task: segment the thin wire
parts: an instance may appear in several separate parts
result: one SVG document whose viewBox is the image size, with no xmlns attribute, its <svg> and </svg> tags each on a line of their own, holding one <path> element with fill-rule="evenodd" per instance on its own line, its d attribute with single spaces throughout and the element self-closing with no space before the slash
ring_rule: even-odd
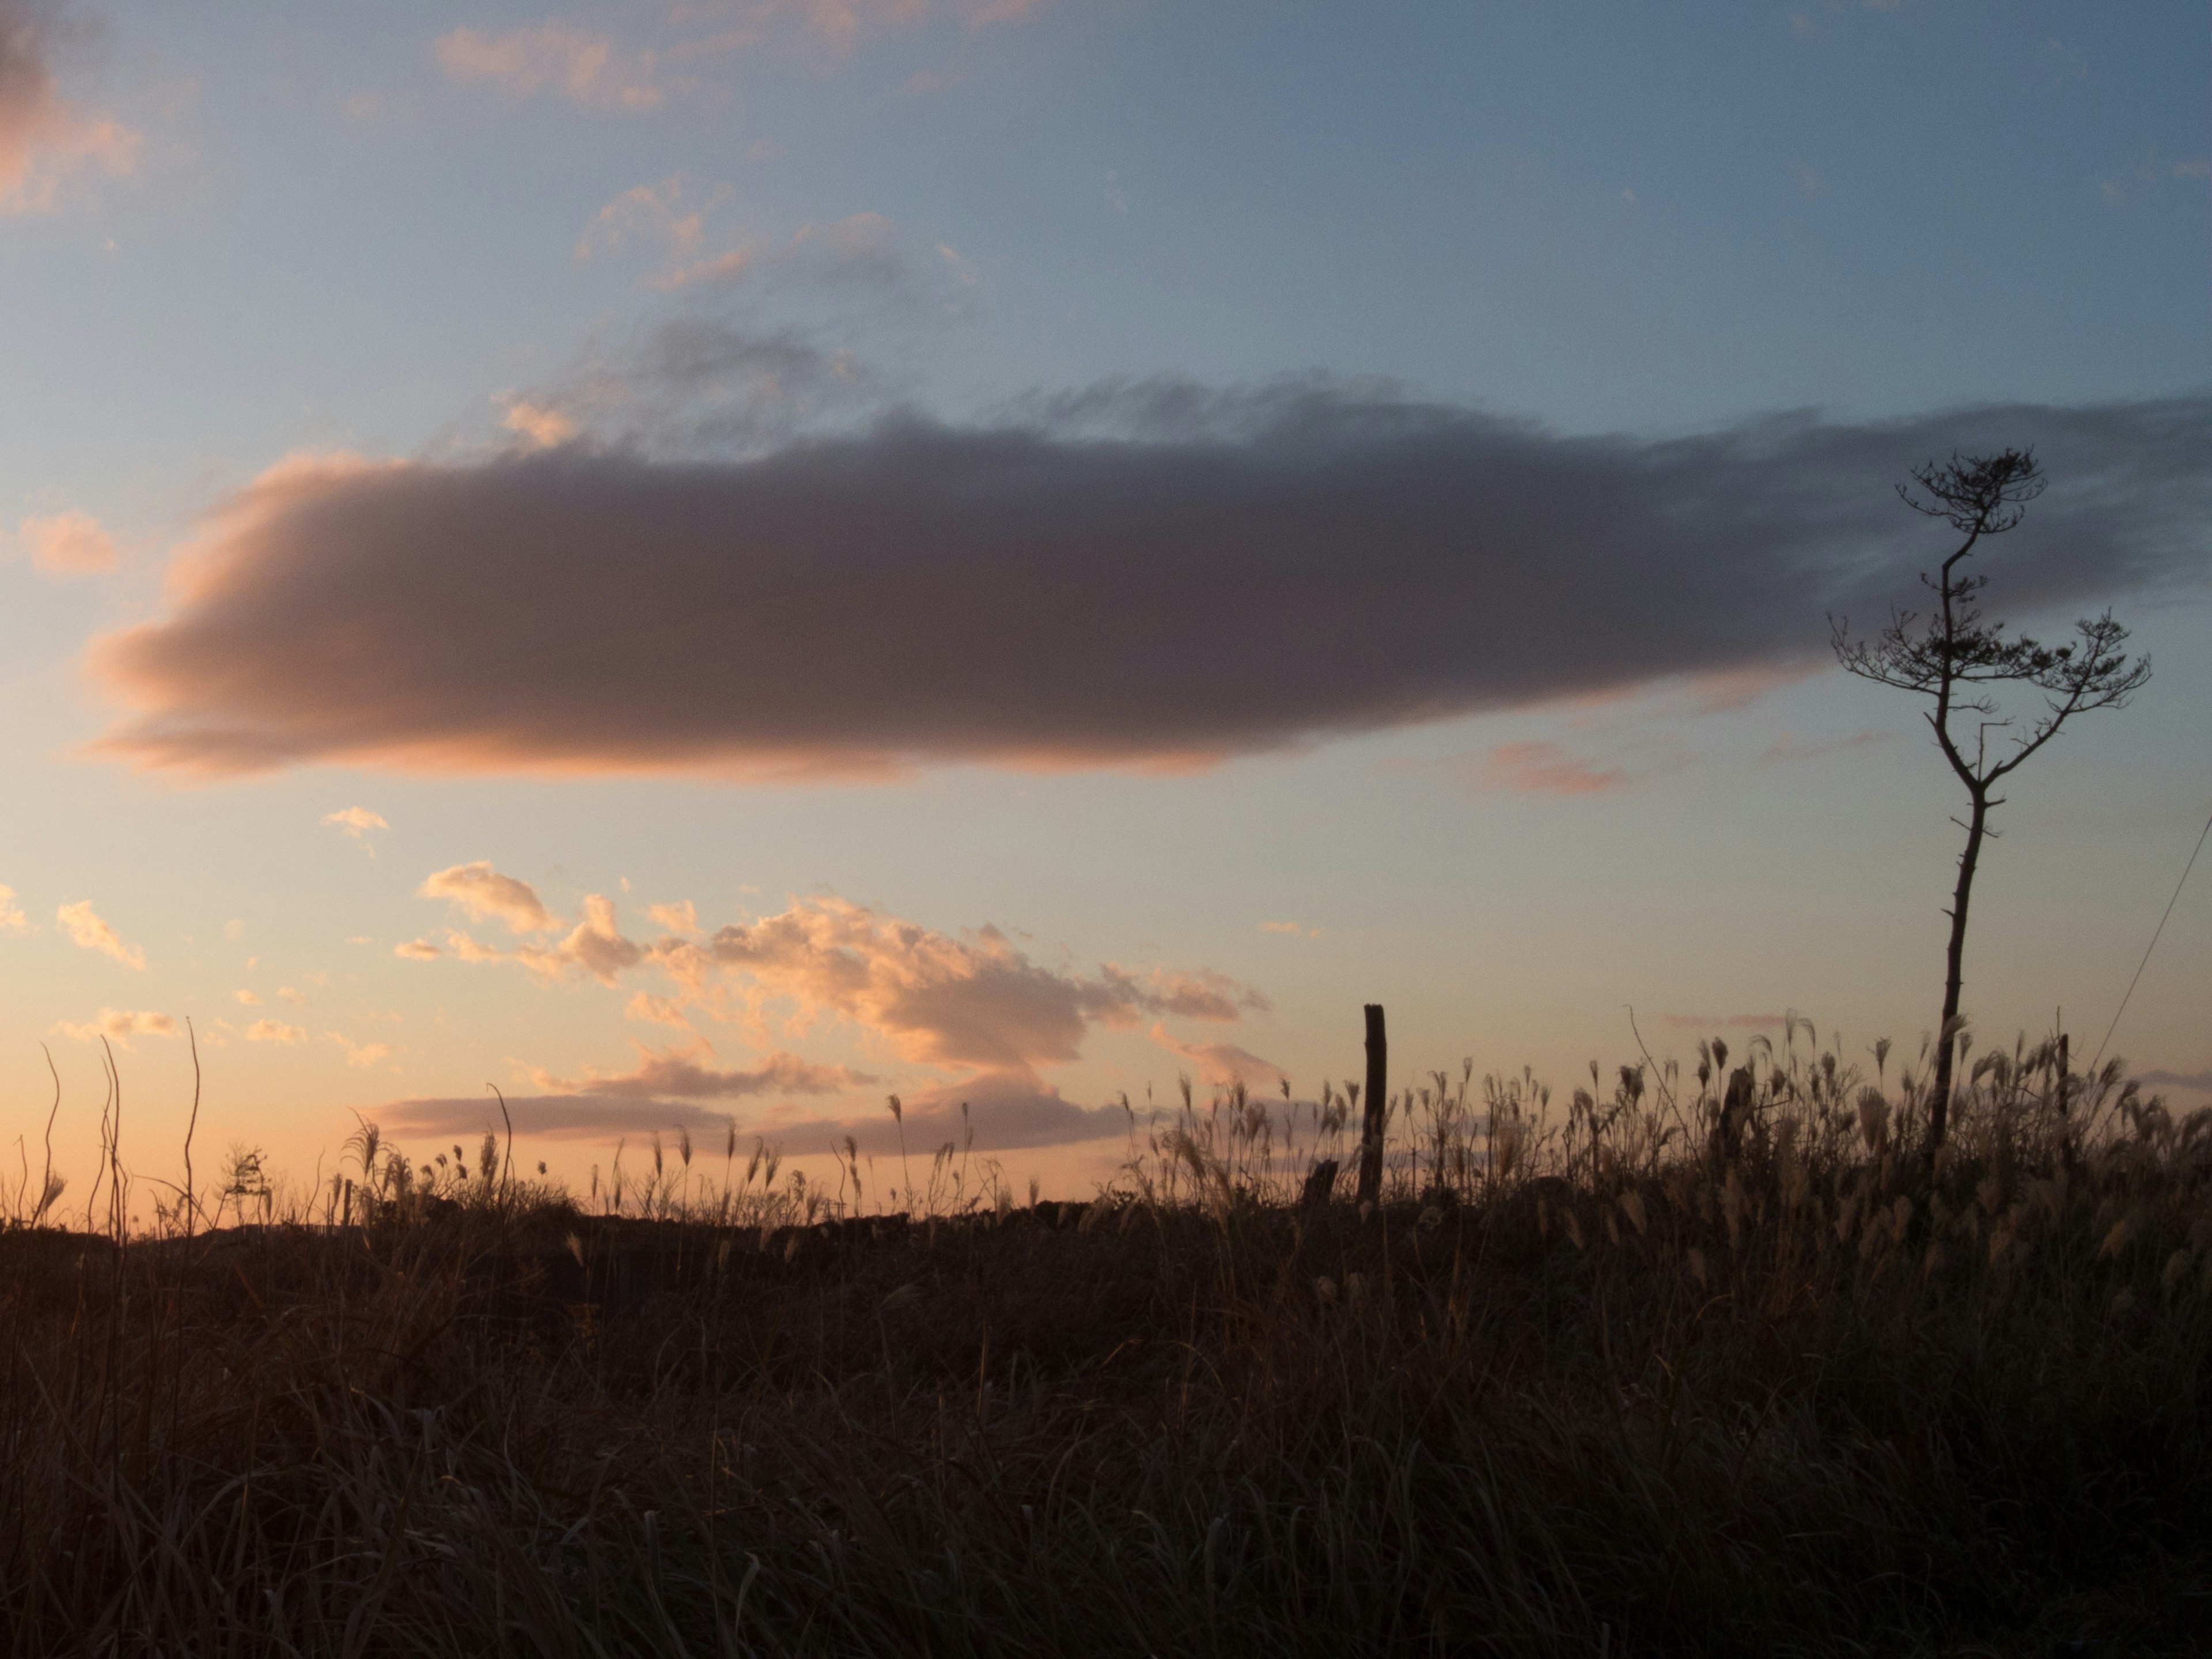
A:
<svg viewBox="0 0 2212 1659">
<path fill-rule="evenodd" d="M 2125 994 L 2088 1069 L 2088 1074 L 2094 1074 L 2142 973 L 2209 836 L 2212 836 L 2212 817 L 2208 817 L 2206 825 L 2188 861 Z"/>
</svg>

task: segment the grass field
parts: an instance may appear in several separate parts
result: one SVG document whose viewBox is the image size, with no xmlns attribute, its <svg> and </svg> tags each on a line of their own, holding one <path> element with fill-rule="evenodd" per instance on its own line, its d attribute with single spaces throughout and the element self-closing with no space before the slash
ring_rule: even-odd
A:
<svg viewBox="0 0 2212 1659">
<path fill-rule="evenodd" d="M 1918 1079 L 1839 1063 L 1795 1025 L 1781 1051 L 1705 1052 L 1693 1077 L 1643 1066 L 1557 1102 L 1530 1081 L 1436 1076 L 1394 1102 L 1386 1202 L 1298 1201 L 1316 1161 L 1345 1154 L 1357 1106 L 1226 1097 L 1133 1129 L 1128 1169 L 1090 1204 L 1023 1203 L 962 1148 L 922 1149 L 891 1191 L 810 1192 L 773 1163 L 661 1146 L 635 1176 L 574 1200 L 503 1167 L 502 1146 L 411 1159 L 363 1135 L 337 1185 L 266 1218 L 238 1170 L 222 1226 L 178 1207 L 149 1237 L 58 1228 L 31 1178 L 0 1241 L 0 1645 L 13 1654 L 2046 1654 L 2057 1637 L 2112 1640 L 2119 1654 L 2189 1651 L 2190 1594 L 2212 1589 L 2204 1387 L 2212 1346 L 2212 1113 L 2178 1123 L 2109 1067 L 2063 1082 L 2051 1048 L 1983 1055 L 1934 1165 L 1917 1154 Z M 88 1221 L 120 1215 L 118 1156 L 82 1205 Z"/>
</svg>

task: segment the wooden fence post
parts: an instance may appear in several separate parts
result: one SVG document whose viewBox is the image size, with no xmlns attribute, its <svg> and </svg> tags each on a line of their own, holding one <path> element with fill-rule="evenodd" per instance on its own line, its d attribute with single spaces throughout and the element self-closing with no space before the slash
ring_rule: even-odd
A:
<svg viewBox="0 0 2212 1659">
<path fill-rule="evenodd" d="M 1380 1005 L 1364 1006 L 1366 1071 L 1357 1199 L 1362 1205 L 1380 1203 L 1387 1097 L 1387 1042 L 1383 1007 Z"/>
</svg>

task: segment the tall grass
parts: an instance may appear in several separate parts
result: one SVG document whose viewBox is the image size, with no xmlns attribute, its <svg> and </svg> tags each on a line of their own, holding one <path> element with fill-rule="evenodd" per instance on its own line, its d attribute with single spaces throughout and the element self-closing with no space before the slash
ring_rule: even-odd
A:
<svg viewBox="0 0 2212 1659">
<path fill-rule="evenodd" d="M 1533 1079 L 1436 1074 L 1393 1100 L 1386 1202 L 1370 1212 L 1321 1198 L 1314 1171 L 1344 1155 L 1358 1103 L 1349 1088 L 1307 1104 L 1231 1092 L 1131 1129 L 1127 1166 L 1090 1203 L 1018 1205 L 997 1172 L 955 1146 L 890 1203 L 864 1190 L 856 1154 L 834 1194 L 778 1175 L 771 1149 L 647 1147 L 574 1199 L 515 1170 L 502 1144 L 409 1158 L 364 1128 L 337 1184 L 284 1207 L 252 1192 L 172 1210 L 168 1236 L 57 1231 L 27 1176 L 0 1244 L 0 1645 L 20 1654 L 1747 1654 L 2027 1651 L 2081 1633 L 2166 1644 L 2171 1593 L 2212 1585 L 2203 1392 L 2212 1343 L 2212 1113 L 2178 1121 L 2108 1068 L 2063 1079 L 2051 1047 L 1983 1056 L 1954 1106 L 1953 1142 L 1932 1164 L 1913 1152 L 1923 1083 L 1849 1065 L 1793 1023 L 1781 1048 L 1705 1046 L 1695 1073 L 1628 1066 L 1554 1102 Z"/>
</svg>

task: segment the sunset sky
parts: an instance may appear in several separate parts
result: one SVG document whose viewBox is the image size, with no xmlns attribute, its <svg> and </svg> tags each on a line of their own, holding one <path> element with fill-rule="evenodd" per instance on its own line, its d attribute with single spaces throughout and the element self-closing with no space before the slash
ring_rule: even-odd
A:
<svg viewBox="0 0 2212 1659">
<path fill-rule="evenodd" d="M 240 1143 L 305 1184 L 365 1115 L 410 1148 L 475 1140 L 507 1092 L 524 1157 L 574 1179 L 657 1128 L 888 1152 L 893 1091 L 923 1151 L 971 1103 L 978 1147 L 1067 1193 L 1111 1173 L 1133 1102 L 1234 1077 L 1304 1097 L 1359 1072 L 1360 1004 L 1387 1005 L 1397 1075 L 1534 1069 L 1557 1085 L 1653 1051 L 1779 1031 L 1793 1009 L 1857 1059 L 1885 1035 L 1910 1055 L 1936 1018 L 1959 797 L 1913 702 L 1833 668 L 1828 617 L 1878 624 L 1951 547 L 1891 486 L 1931 456 L 2033 445 L 2052 482 L 2022 526 L 1981 554 L 1992 612 L 2043 634 L 2112 606 L 2156 667 L 2134 707 L 2086 720 L 2013 780 L 1976 896 L 1965 1002 L 1982 1043 L 2063 1027 L 2096 1048 L 2212 805 L 2212 98 L 2206 5 L 1799 0 L 1794 4 L 1183 4 L 1151 0 L 618 0 L 565 8 L 0 3 L 0 732 L 12 784 L 0 848 L 0 1103 L 34 1170 L 59 1070 L 56 1164 L 88 1180 L 108 1038 L 124 1084 L 125 1161 L 173 1180 L 199 1040 L 201 1172 Z M 2212 870 L 2196 872 L 2112 1043 L 2178 1104 L 2212 1100 Z"/>
</svg>

